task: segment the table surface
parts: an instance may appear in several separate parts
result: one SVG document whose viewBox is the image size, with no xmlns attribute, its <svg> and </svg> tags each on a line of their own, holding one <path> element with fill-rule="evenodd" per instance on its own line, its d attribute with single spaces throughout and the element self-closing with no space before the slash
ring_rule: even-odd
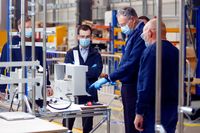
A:
<svg viewBox="0 0 200 133">
<path fill-rule="evenodd" d="M 48 121 L 37 118 L 27 120 L 23 120 L 9 121 L 5 120 L 0 118 L 0 128 L 1 132 L 12 133 L 20 133 L 24 132 L 41 133 L 62 132 L 68 131 L 67 130 L 67 128 L 61 126 L 53 123 L 49 122 Z"/>
</svg>

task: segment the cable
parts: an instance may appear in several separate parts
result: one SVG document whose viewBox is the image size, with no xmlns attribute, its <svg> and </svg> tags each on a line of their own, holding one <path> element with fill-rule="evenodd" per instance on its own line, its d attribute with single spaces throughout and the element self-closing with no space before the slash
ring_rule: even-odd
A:
<svg viewBox="0 0 200 133">
<path fill-rule="evenodd" d="M 21 102 L 19 101 L 17 108 L 17 112 L 20 106 Z"/>
<path fill-rule="evenodd" d="M 59 110 L 64 110 L 69 108 L 72 104 L 72 102 L 69 96 L 67 95 L 66 95 L 69 101 L 70 102 L 68 106 L 62 108 L 58 108 L 51 105 L 50 106 L 50 102 L 47 103 L 48 106 L 54 109 Z M 61 96 L 60 99 L 60 100 L 64 100 Z M 57 102 L 57 101 L 58 100 L 54 101 Z M 51 98 L 51 100 L 52 100 L 52 99 Z"/>
<path fill-rule="evenodd" d="M 187 112 L 183 112 L 186 118 L 193 123 L 195 123 L 200 120 L 200 115 L 199 117 L 200 109 L 199 108 L 195 109 L 193 107 L 194 111 L 192 114 L 188 114 Z"/>
<path fill-rule="evenodd" d="M 190 122 L 195 123 L 199 120 L 200 120 L 200 117 L 197 118 L 193 120 L 192 121 L 191 116 L 186 113 L 184 113 L 187 118 Z"/>
<path fill-rule="evenodd" d="M 17 92 L 17 88 L 13 94 L 12 101 L 11 99 L 11 104 L 9 110 L 10 113 L 12 109 L 13 112 L 14 111 L 12 107 L 13 105 L 14 99 Z"/>
</svg>

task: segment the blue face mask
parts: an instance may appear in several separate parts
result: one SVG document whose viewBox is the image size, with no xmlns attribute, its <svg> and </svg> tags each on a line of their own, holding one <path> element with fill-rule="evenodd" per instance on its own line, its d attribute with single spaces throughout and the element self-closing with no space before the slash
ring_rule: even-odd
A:
<svg viewBox="0 0 200 133">
<path fill-rule="evenodd" d="M 79 40 L 79 44 L 83 47 L 88 47 L 89 46 L 91 41 L 90 38 L 80 38 Z"/>
<path fill-rule="evenodd" d="M 27 38 L 31 38 L 32 36 L 32 31 L 26 31 L 25 36 Z"/>
<path fill-rule="evenodd" d="M 145 41 L 145 46 L 147 47 L 151 45 L 150 43 Z"/>
<path fill-rule="evenodd" d="M 145 40 L 147 39 L 144 35 L 144 34 L 143 32 L 140 36 L 144 41 L 145 43 L 146 48 L 147 47 L 151 45 L 150 43 Z"/>
<path fill-rule="evenodd" d="M 130 34 L 132 30 L 129 28 L 128 24 L 126 24 L 126 25 L 121 27 L 121 30 L 124 34 L 129 35 Z"/>
</svg>

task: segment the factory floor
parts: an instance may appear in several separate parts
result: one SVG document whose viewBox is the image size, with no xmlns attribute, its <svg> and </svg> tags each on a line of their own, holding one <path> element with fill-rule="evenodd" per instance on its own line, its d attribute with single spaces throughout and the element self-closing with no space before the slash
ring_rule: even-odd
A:
<svg viewBox="0 0 200 133">
<path fill-rule="evenodd" d="M 111 132 L 109 133 L 125 133 L 124 129 L 123 112 L 123 108 L 120 99 L 117 99 L 113 100 L 113 98 L 108 95 L 103 94 L 99 94 L 99 100 L 104 103 L 107 103 L 108 101 L 112 101 L 110 105 L 111 110 L 112 108 L 111 115 Z M 184 132 L 182 133 L 200 133 L 200 121 L 198 121 L 195 123 L 192 122 L 185 119 L 184 126 Z M 77 118 L 74 125 L 73 132 L 74 133 L 82 133 L 82 122 L 81 118 Z M 96 133 L 107 133 L 106 127 L 106 123 L 103 124 L 103 125 L 98 128 L 95 132 Z M 102 117 L 98 116 L 96 117 L 94 117 L 94 125 L 98 123 Z M 200 101 L 195 101 L 197 102 L 193 102 L 192 105 L 194 107 L 199 107 L 200 103 Z M 177 130 L 176 133 L 179 133 Z M 61 122 L 61 120 L 58 121 Z"/>
<path fill-rule="evenodd" d="M 121 99 L 120 98 L 116 99 L 113 99 L 113 97 L 109 95 L 101 94 L 99 94 L 99 99 L 102 103 L 106 103 L 110 102 L 110 107 L 112 111 L 111 112 L 111 122 L 110 124 L 111 128 L 111 132 L 109 133 L 125 133 L 124 129 L 123 112 L 123 108 L 121 103 Z M 187 120 L 185 120 L 184 127 L 184 132 L 182 133 L 200 133 L 200 120 L 196 121 L 195 123 Z M 82 133 L 82 122 L 81 118 L 77 118 L 74 125 L 73 132 L 74 133 Z M 96 133 L 107 133 L 107 129 L 106 131 L 107 126 L 105 122 L 103 125 L 98 128 L 95 132 Z M 101 119 L 103 117 L 99 116 L 95 116 L 97 117 L 94 117 L 94 125 L 98 123 Z M 200 103 L 200 101 L 195 101 L 197 102 L 193 102 L 192 105 L 194 107 L 199 107 Z M 58 118 L 60 119 L 54 119 L 54 123 L 62 125 L 61 124 L 62 119 Z M 6 111 L 4 108 L 3 110 L 0 106 L 0 112 Z M 176 133 L 179 133 L 177 130 Z"/>
</svg>

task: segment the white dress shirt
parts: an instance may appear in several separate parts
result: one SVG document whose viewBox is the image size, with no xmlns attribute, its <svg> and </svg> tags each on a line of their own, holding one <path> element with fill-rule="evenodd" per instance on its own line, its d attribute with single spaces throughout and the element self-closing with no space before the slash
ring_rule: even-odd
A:
<svg viewBox="0 0 200 133">
<path fill-rule="evenodd" d="M 82 59 L 83 57 L 84 62 L 86 62 L 88 55 L 89 51 L 89 47 L 85 48 L 84 48 L 79 45 L 79 48 Z"/>
</svg>

